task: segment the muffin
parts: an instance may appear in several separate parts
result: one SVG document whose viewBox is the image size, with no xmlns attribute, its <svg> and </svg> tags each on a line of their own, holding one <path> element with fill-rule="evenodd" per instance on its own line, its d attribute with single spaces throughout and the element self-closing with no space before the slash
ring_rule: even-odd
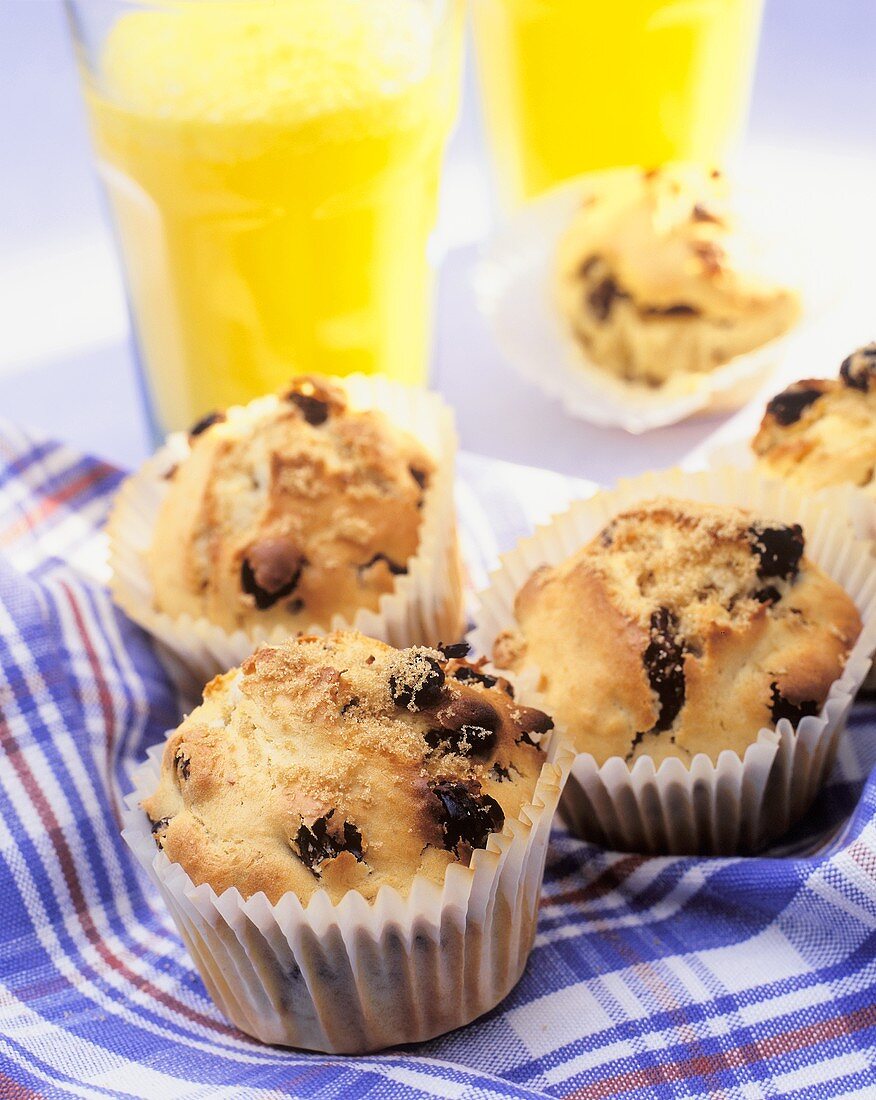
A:
<svg viewBox="0 0 876 1100">
<path fill-rule="evenodd" d="M 553 722 L 542 712 L 517 703 L 510 684 L 465 659 L 466 644 L 398 650 L 356 632 L 333 632 L 260 648 L 242 665 L 207 684 L 202 702 L 168 738 L 138 812 L 140 834 L 155 841 L 147 860 L 176 916 L 191 894 L 203 895 L 211 933 L 183 920 L 180 926 L 215 1000 L 238 1026 L 264 1040 L 327 1050 L 364 1050 L 431 1037 L 491 1008 L 517 982 L 532 944 L 549 819 L 559 795 L 559 772 L 546 762 L 544 746 Z M 240 991 L 230 993 L 215 976 L 223 972 L 210 939 L 218 935 L 242 979 Z M 258 925 L 242 944 L 232 922 L 246 918 Z M 430 987 L 430 974 L 440 969 L 445 977 Z M 175 890 L 173 874 L 185 881 Z"/>
<path fill-rule="evenodd" d="M 123 487 L 109 524 L 114 595 L 126 612 L 185 659 L 195 661 L 203 681 L 247 656 L 258 642 L 275 641 L 290 634 L 351 626 L 365 629 L 397 645 L 432 642 L 458 633 L 461 623 L 461 583 L 452 495 L 454 440 L 450 414 L 437 398 L 379 380 L 352 378 L 340 384 L 313 377 L 299 377 L 280 393 L 203 418 L 186 436 L 171 436 L 166 447 Z"/>
<path fill-rule="evenodd" d="M 539 568 L 519 591 L 514 607 L 517 626 L 496 639 L 493 657 L 496 668 L 519 672 L 527 663 L 539 668 L 539 694 L 578 753 L 591 753 L 598 765 L 615 756 L 630 764 L 645 755 L 658 764 L 669 756 L 688 761 L 701 752 L 715 762 L 724 749 L 743 755 L 762 729 L 787 718 L 793 724 L 820 711 L 862 628 L 859 612 L 844 590 L 806 557 L 803 529 L 736 508 L 665 498 L 645 502 L 616 516 L 598 535 L 561 564 Z"/>
<path fill-rule="evenodd" d="M 463 863 L 530 800 L 545 759 L 539 742 L 553 725 L 542 712 L 517 705 L 506 682 L 486 676 L 464 660 L 446 656 L 466 651 L 467 646 L 398 650 L 354 632 L 305 637 L 258 650 L 238 669 L 215 678 L 205 689 L 203 700 L 166 742 L 159 788 L 143 803 L 157 844 L 199 884 L 207 881 L 218 894 L 234 885 L 245 899 L 261 891 L 272 903 L 291 890 L 305 904 L 317 890 L 324 890 L 335 903 L 351 888 L 372 900 L 384 885 L 406 896 L 416 875 L 425 875 L 440 885 L 449 863 Z"/>
<path fill-rule="evenodd" d="M 801 820 L 829 774 L 853 699 L 864 683 L 876 643 L 876 594 L 869 543 L 850 536 L 843 508 L 828 494 L 802 494 L 790 485 L 730 466 L 695 472 L 665 470 L 631 479 L 572 505 L 503 556 L 487 590 L 479 594 L 470 640 L 476 652 L 492 654 L 491 672 L 509 677 L 521 701 L 550 713 L 557 725 L 553 735 L 577 751 L 559 809 L 574 834 L 613 849 L 660 854 L 730 855 L 761 850 Z"/>
<path fill-rule="evenodd" d="M 718 170 L 709 172 L 691 165 L 671 165 L 657 170 L 610 173 L 591 185 L 560 243 L 556 263 L 556 292 L 561 316 L 590 362 L 619 378 L 650 387 L 659 387 L 680 376 L 703 374 L 758 348 L 789 330 L 800 315 L 798 294 L 770 278 L 756 244 L 744 237 L 729 206 L 726 180 Z"/>
<path fill-rule="evenodd" d="M 351 411 L 343 389 L 326 381 L 302 377 L 270 405 L 251 404 L 235 419 L 214 413 L 190 431 L 190 456 L 171 471 L 147 556 L 156 609 L 172 616 L 204 617 L 228 630 L 282 625 L 292 630 L 312 624 L 328 627 L 335 615 L 351 620 L 359 608 L 376 609 L 381 595 L 392 591 L 418 546 L 424 497 L 434 470 L 434 461 L 417 439 L 395 428 L 380 411 Z"/>
<path fill-rule="evenodd" d="M 751 444 L 759 469 L 766 474 L 783 478 L 805 490 L 815 491 L 834 486 L 847 485 L 862 489 L 870 498 L 876 495 L 876 342 L 857 350 L 844 360 L 837 379 L 808 379 L 794 383 L 769 401 L 759 429 Z"/>
</svg>

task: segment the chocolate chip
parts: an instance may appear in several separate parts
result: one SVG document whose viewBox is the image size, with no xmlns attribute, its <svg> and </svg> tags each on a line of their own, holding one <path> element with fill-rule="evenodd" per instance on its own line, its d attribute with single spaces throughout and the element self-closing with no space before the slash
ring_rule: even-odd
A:
<svg viewBox="0 0 876 1100">
<path fill-rule="evenodd" d="M 715 275 L 721 272 L 726 253 L 723 248 L 714 241 L 694 241 L 691 246 L 693 251 L 701 261 L 705 270 L 708 274 Z"/>
<path fill-rule="evenodd" d="M 707 208 L 707 207 L 700 203 L 694 205 L 692 212 L 692 221 L 699 223 L 703 223 L 722 224 L 722 219 Z"/>
<path fill-rule="evenodd" d="M 657 694 L 659 702 L 659 713 L 651 732 L 664 731 L 671 726 L 684 704 L 686 689 L 684 671 L 685 648 L 683 641 L 677 637 L 678 621 L 669 608 L 661 607 L 652 614 L 650 622 L 650 642 L 643 655 L 643 661 L 652 690 Z"/>
<path fill-rule="evenodd" d="M 165 832 L 170 822 L 171 818 L 167 816 L 157 820 L 153 819 L 147 813 L 147 817 L 150 823 L 150 830 L 158 849 L 162 851 L 163 847 L 161 838 L 159 834 Z"/>
<path fill-rule="evenodd" d="M 459 695 L 438 707 L 435 716 L 437 724 L 445 729 L 457 729 L 461 726 L 481 726 L 486 729 L 496 730 L 501 725 L 501 719 L 494 706 L 476 693 L 465 695 Z"/>
<path fill-rule="evenodd" d="M 665 307 L 649 307 L 641 311 L 644 316 L 699 316 L 700 312 L 696 307 L 683 303 L 679 303 Z"/>
<path fill-rule="evenodd" d="M 515 742 L 519 744 L 523 743 L 540 749 L 542 737 L 554 727 L 554 722 L 547 714 L 535 708 L 519 706 L 513 710 L 512 718 L 520 735 Z"/>
<path fill-rule="evenodd" d="M 380 561 L 385 563 L 389 571 L 393 576 L 404 575 L 408 572 L 406 565 L 401 565 L 391 560 L 385 553 L 379 552 L 373 555 L 367 562 L 357 566 L 357 571 L 360 573 L 370 568 Z"/>
<path fill-rule="evenodd" d="M 297 407 L 307 422 L 313 426 L 320 426 L 333 414 L 341 412 L 346 408 L 346 396 L 343 390 L 315 376 L 301 376 L 293 380 L 284 398 Z"/>
<path fill-rule="evenodd" d="M 787 718 L 795 727 L 804 717 L 818 714 L 820 707 L 817 701 L 811 700 L 794 703 L 782 695 L 777 682 L 772 682 L 771 687 L 771 700 L 770 707 L 772 720 L 775 725 L 783 718 Z"/>
<path fill-rule="evenodd" d="M 822 396 L 822 390 L 817 388 L 802 386 L 798 383 L 789 387 L 771 399 L 766 407 L 767 414 L 772 416 L 776 422 L 783 426 L 788 426 L 800 420 L 804 411 Z"/>
<path fill-rule="evenodd" d="M 609 317 L 616 299 L 627 297 L 612 277 L 608 275 L 587 294 L 587 302 L 592 313 L 601 322 L 606 321 Z"/>
<path fill-rule="evenodd" d="M 856 350 L 842 362 L 840 369 L 840 378 L 847 387 L 865 392 L 869 391 L 871 382 L 876 374 L 876 343 L 871 343 Z"/>
<path fill-rule="evenodd" d="M 466 664 L 454 669 L 452 673 L 453 678 L 461 682 L 474 682 L 479 683 L 487 688 L 491 688 L 495 686 L 497 682 L 497 678 L 476 669 L 470 665 Z"/>
<path fill-rule="evenodd" d="M 747 532 L 752 541 L 752 549 L 759 559 L 757 574 L 760 579 L 775 577 L 787 580 L 796 578 L 805 545 L 801 525 L 795 524 L 791 526 L 769 527 L 751 526 Z"/>
<path fill-rule="evenodd" d="M 348 711 L 358 706 L 360 702 L 360 697 L 353 695 L 348 701 L 343 704 L 340 711 L 341 715 L 346 715 Z"/>
<path fill-rule="evenodd" d="M 408 471 L 421 490 L 425 490 L 428 482 L 428 476 L 426 472 L 410 465 Z"/>
<path fill-rule="evenodd" d="M 287 399 L 298 407 L 302 413 L 306 422 L 312 426 L 321 426 L 329 417 L 329 405 L 317 397 L 295 392 L 287 394 Z"/>
<path fill-rule="evenodd" d="M 635 733 L 629 750 L 625 756 L 625 762 L 631 762 L 635 753 L 636 748 L 641 744 L 645 736 L 645 731 L 640 731 Z"/>
<path fill-rule="evenodd" d="M 781 594 L 778 589 L 771 585 L 767 585 L 755 591 L 752 596 L 755 600 L 761 603 L 773 604 L 778 603 L 781 599 Z"/>
<path fill-rule="evenodd" d="M 306 560 L 292 541 L 286 538 L 268 538 L 250 547 L 241 567 L 241 587 L 244 592 L 254 597 L 258 610 L 268 609 L 293 592 L 299 583 Z"/>
<path fill-rule="evenodd" d="M 466 642 L 461 642 L 450 644 L 439 643 L 437 647 L 447 660 L 453 659 L 462 660 L 467 656 L 470 650 L 470 645 Z"/>
<path fill-rule="evenodd" d="M 200 435 L 215 424 L 226 420 L 226 416 L 224 412 L 213 411 L 207 414 L 195 422 L 195 423 L 189 430 L 188 434 L 191 439 Z"/>
<path fill-rule="evenodd" d="M 186 757 L 182 749 L 178 749 L 175 755 L 174 762 L 177 773 L 184 781 L 188 781 L 190 774 L 190 759 Z"/>
<path fill-rule="evenodd" d="M 434 749 L 444 744 L 452 751 L 462 755 L 486 755 L 495 743 L 497 730 L 500 724 L 500 718 L 494 707 L 484 700 L 471 696 L 458 696 L 438 708 L 435 713 L 437 727 L 428 730 L 424 736 L 427 743 Z"/>
<path fill-rule="evenodd" d="M 598 264 L 602 262 L 599 256 L 590 256 L 581 263 L 578 269 L 578 276 L 583 279 L 588 277 Z"/>
<path fill-rule="evenodd" d="M 458 854 L 459 845 L 464 844 L 473 849 L 484 848 L 490 834 L 501 829 L 504 823 L 504 813 L 498 802 L 482 792 L 479 783 L 445 779 L 429 785 L 438 802 L 438 819 L 442 829 L 445 848 Z"/>
<path fill-rule="evenodd" d="M 416 709 L 421 709 L 435 705 L 440 700 L 445 680 L 445 674 L 438 661 L 424 653 L 409 650 L 398 672 L 391 674 L 389 680 L 390 691 L 396 705 Z"/>
<path fill-rule="evenodd" d="M 349 851 L 360 863 L 363 858 L 363 843 L 361 831 L 351 822 L 345 821 L 340 829 L 334 828 L 334 823 L 329 824 L 336 811 L 332 810 L 327 814 L 317 818 L 310 827 L 302 822 L 295 837 L 292 842 L 292 846 L 301 860 L 309 869 L 313 870 L 324 861 L 335 857 L 343 851 Z"/>
<path fill-rule="evenodd" d="M 608 548 L 613 544 L 615 531 L 617 526 L 616 521 L 611 521 L 600 533 L 599 538 L 601 546 Z"/>
<path fill-rule="evenodd" d="M 501 782 L 510 780 L 510 772 L 508 767 L 502 766 L 497 762 L 492 765 L 491 773 L 495 781 Z"/>
</svg>

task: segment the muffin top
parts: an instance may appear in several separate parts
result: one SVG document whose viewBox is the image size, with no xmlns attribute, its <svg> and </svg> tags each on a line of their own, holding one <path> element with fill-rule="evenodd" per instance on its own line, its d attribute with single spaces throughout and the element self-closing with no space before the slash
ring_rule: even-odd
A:
<svg viewBox="0 0 876 1100">
<path fill-rule="evenodd" d="M 763 472 L 785 478 L 812 491 L 843 483 L 861 488 L 871 495 L 876 494 L 876 342 L 857 350 L 844 360 L 837 379 L 808 379 L 793 383 L 769 402 L 759 429 L 751 444 Z"/>
<path fill-rule="evenodd" d="M 143 802 L 157 845 L 198 884 L 207 882 L 218 892 L 235 885 L 246 898 L 262 890 L 272 903 L 291 890 L 305 903 L 316 890 L 325 889 L 335 903 L 351 888 L 372 900 L 384 884 L 407 894 L 414 876 L 422 873 L 440 885 L 449 863 L 469 863 L 473 849 L 486 847 L 488 837 L 530 802 L 545 758 L 540 742 L 553 724 L 542 712 L 516 704 L 510 685 L 465 660 L 466 645 L 400 650 L 352 631 L 317 637 L 304 636 L 258 650 L 240 667 L 211 681 L 201 703 L 166 741 L 158 790 Z"/>
<path fill-rule="evenodd" d="M 557 261 L 559 303 L 572 328 L 596 360 L 628 376 L 659 385 L 675 367 L 685 370 L 709 369 L 780 334 L 794 322 L 798 309 L 797 294 L 772 279 L 765 265 L 763 250 L 742 232 L 728 204 L 728 188 L 723 174 L 690 165 L 669 165 L 661 169 L 610 173 L 591 185 L 560 244 Z"/>
<path fill-rule="evenodd" d="M 418 548 L 423 502 L 435 467 L 432 458 L 416 439 L 392 425 L 380 411 L 352 411 L 342 388 L 319 378 L 296 378 L 285 392 L 204 419 L 191 429 L 189 454 L 170 472 L 147 557 L 156 611 L 207 618 L 225 629 L 286 626 L 293 630 L 313 624 L 328 627 L 336 614 L 350 621 L 360 608 L 377 609 L 381 595 L 391 591 Z"/>
<path fill-rule="evenodd" d="M 616 755 L 630 762 L 641 756 L 689 758 L 703 752 L 714 761 L 724 748 L 743 754 L 761 730 L 786 717 L 793 723 L 820 710 L 862 627 L 858 612 L 848 595 L 804 555 L 804 531 L 739 509 L 666 498 L 649 501 L 617 516 L 601 533 L 561 565 L 539 568 L 518 593 L 514 609 L 518 627 L 495 640 L 494 664 L 517 672 L 529 663 L 539 671 L 541 697 L 564 736 L 569 736 L 578 752 L 590 752 L 599 764 Z"/>
</svg>

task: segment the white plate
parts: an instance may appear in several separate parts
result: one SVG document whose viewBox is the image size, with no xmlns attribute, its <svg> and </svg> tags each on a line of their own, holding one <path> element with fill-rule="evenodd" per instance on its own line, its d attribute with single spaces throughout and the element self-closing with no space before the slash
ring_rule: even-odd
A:
<svg viewBox="0 0 876 1100">
<path fill-rule="evenodd" d="M 701 411 L 739 407 L 786 358 L 811 325 L 841 298 L 844 267 L 838 256 L 835 263 L 825 264 L 825 257 L 838 254 L 834 243 L 843 237 L 831 210 L 822 218 L 812 194 L 782 186 L 775 174 L 771 185 L 765 184 L 761 173 L 735 171 L 734 178 L 734 206 L 750 231 L 762 242 L 773 269 L 785 273 L 787 283 L 799 290 L 803 307 L 802 318 L 789 333 L 709 373 L 672 380 L 658 390 L 617 379 L 589 361 L 566 327 L 553 298 L 553 262 L 559 239 L 571 221 L 582 194 L 597 176 L 584 176 L 540 196 L 515 213 L 484 247 L 475 272 L 475 288 L 478 304 L 502 353 L 522 376 L 550 396 L 559 399 L 569 413 L 591 423 L 638 433 L 672 424 Z"/>
</svg>

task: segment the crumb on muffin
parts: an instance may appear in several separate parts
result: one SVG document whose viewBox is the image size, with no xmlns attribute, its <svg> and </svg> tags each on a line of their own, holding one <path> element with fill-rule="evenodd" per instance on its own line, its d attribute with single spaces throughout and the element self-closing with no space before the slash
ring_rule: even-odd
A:
<svg viewBox="0 0 876 1100">
<path fill-rule="evenodd" d="M 545 759 L 542 741 L 554 724 L 543 712 L 518 704 L 509 683 L 466 659 L 467 645 L 399 650 L 352 631 L 297 638 L 258 650 L 239 668 L 214 679 L 205 689 L 203 701 L 167 740 L 158 789 L 143 802 L 157 845 L 198 884 L 207 882 L 218 892 L 235 885 L 246 898 L 262 890 L 273 903 L 289 890 L 304 902 L 323 888 L 335 902 L 353 888 L 372 900 L 384 884 L 406 895 L 416 875 L 425 875 L 440 884 L 450 863 L 464 863 L 531 800 Z"/>
</svg>

